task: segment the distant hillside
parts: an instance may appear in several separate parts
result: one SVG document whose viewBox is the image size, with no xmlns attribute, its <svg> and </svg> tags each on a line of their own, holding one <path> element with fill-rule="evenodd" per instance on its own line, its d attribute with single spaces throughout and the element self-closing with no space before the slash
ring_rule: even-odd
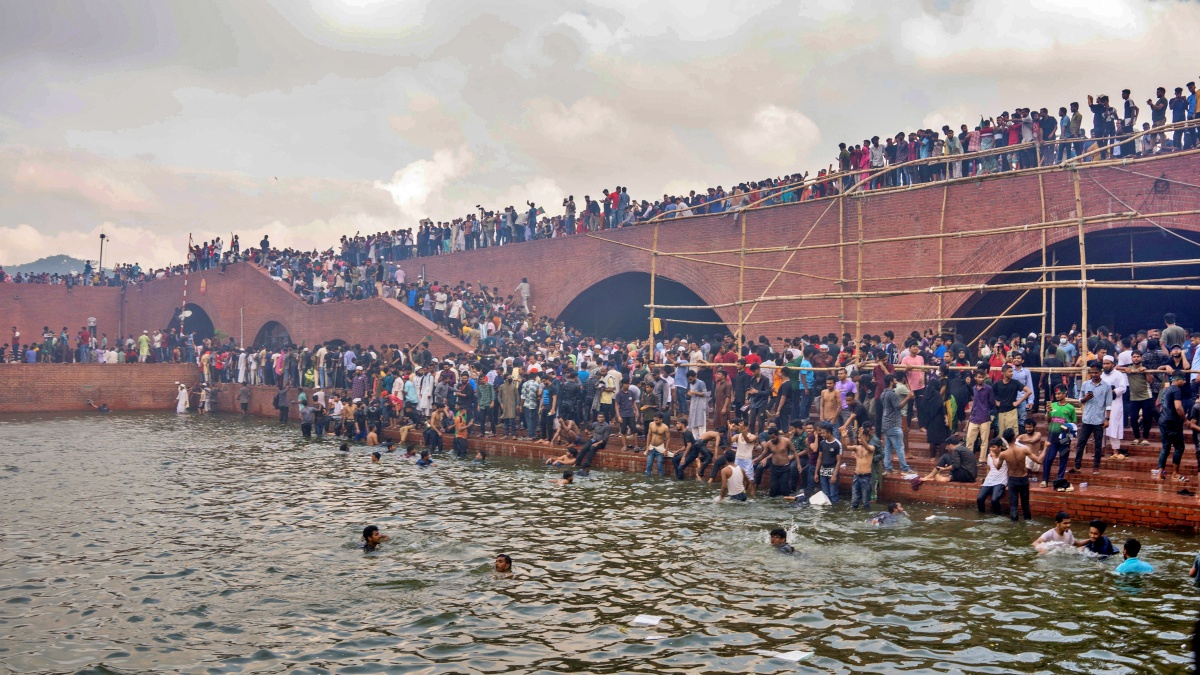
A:
<svg viewBox="0 0 1200 675">
<path fill-rule="evenodd" d="M 26 273 L 50 273 L 67 274 L 72 272 L 81 273 L 84 269 L 85 261 L 65 255 L 54 255 L 31 262 L 19 265 L 8 265 L 0 264 L 7 273 L 11 274 Z"/>
</svg>

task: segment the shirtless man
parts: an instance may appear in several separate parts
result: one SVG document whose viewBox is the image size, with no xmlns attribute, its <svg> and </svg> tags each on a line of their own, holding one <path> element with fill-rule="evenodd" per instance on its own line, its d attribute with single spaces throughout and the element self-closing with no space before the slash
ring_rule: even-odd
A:
<svg viewBox="0 0 1200 675">
<path fill-rule="evenodd" d="M 1020 504 L 1026 521 L 1031 519 L 1029 496 L 1029 475 L 1025 459 L 1031 459 L 1036 462 L 1039 458 L 1027 445 L 1017 443 L 1012 429 L 1006 429 L 1003 439 L 1009 443 L 1009 447 L 999 454 L 999 459 L 1007 463 L 1008 467 L 1008 488 L 1010 504 L 1010 517 L 1014 522 L 1018 520 L 1018 504 Z"/>
<path fill-rule="evenodd" d="M 567 452 L 557 457 L 549 458 L 545 461 L 545 465 L 550 466 L 562 467 L 563 466 L 574 466 L 577 458 L 577 451 L 571 447 Z"/>
<path fill-rule="evenodd" d="M 835 423 L 841 411 L 841 398 L 835 388 L 836 381 L 833 378 L 826 380 L 826 388 L 820 392 L 819 413 L 820 421 L 825 422 Z"/>
<path fill-rule="evenodd" d="M 664 422 L 663 413 L 656 412 L 651 423 L 647 428 L 647 436 L 645 453 L 646 459 L 645 475 L 651 475 L 654 462 L 657 462 L 659 475 L 663 476 L 663 461 L 667 451 L 667 446 L 669 441 L 670 429 Z"/>
<path fill-rule="evenodd" d="M 1016 442 L 1029 448 L 1036 458 L 1027 464 L 1035 479 L 1042 468 L 1045 457 L 1047 442 L 1045 438 L 1036 428 L 1036 422 L 1031 415 L 1024 420 L 1023 433 L 1016 437 Z"/>
<path fill-rule="evenodd" d="M 847 447 L 846 450 L 855 454 L 855 472 L 852 485 L 852 509 L 858 509 L 860 504 L 866 509 L 870 508 L 871 493 L 873 476 L 872 469 L 875 448 L 871 443 L 871 427 L 865 426 L 859 430 L 859 435 L 856 443 Z"/>
<path fill-rule="evenodd" d="M 763 445 L 763 464 L 769 466 L 770 476 L 769 496 L 774 497 L 790 495 L 795 491 L 792 478 L 792 463 L 795 459 L 795 453 L 789 436 L 781 435 L 778 427 L 773 425 L 767 429 L 768 439 Z"/>
<path fill-rule="evenodd" d="M 579 430 L 577 425 L 574 420 L 567 418 L 559 417 L 559 427 L 552 440 L 552 445 L 561 445 L 568 446 L 572 445 L 579 436 Z"/>
</svg>

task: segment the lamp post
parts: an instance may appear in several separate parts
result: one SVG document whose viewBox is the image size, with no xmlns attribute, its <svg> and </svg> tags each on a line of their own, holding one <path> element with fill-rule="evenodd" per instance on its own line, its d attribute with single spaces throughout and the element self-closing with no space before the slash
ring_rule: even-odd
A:
<svg viewBox="0 0 1200 675">
<path fill-rule="evenodd" d="M 104 245 L 107 238 L 106 234 L 102 233 L 99 235 L 100 243 L 100 252 L 98 264 L 98 272 L 102 277 L 103 264 L 103 257 Z"/>
</svg>

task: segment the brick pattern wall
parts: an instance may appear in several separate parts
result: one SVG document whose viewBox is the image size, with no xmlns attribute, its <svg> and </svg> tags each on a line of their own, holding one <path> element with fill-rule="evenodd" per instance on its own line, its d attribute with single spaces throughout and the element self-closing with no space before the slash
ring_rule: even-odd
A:
<svg viewBox="0 0 1200 675">
<path fill-rule="evenodd" d="M 1076 214 L 1073 179 L 1069 172 L 1053 172 L 1042 177 L 1002 175 L 945 186 L 925 185 L 903 191 L 837 200 L 823 200 L 750 211 L 746 217 L 747 247 L 814 246 L 898 236 L 963 232 L 1073 218 Z M 424 266 L 428 279 L 451 283 L 481 282 L 509 295 L 522 277 L 528 277 L 538 313 L 556 316 L 582 291 L 622 272 L 649 272 L 651 254 L 631 247 L 651 248 L 654 227 L 642 226 L 619 230 L 411 260 L 403 264 L 410 278 L 416 278 Z M 937 239 L 808 250 L 793 256 L 788 252 L 747 255 L 746 265 L 765 269 L 746 269 L 743 296 L 748 299 L 766 296 L 855 291 L 860 263 L 864 278 L 924 275 L 921 279 L 865 281 L 862 291 L 926 288 L 937 285 L 939 243 Z M 749 326 L 746 332 L 785 335 L 826 331 L 881 332 L 884 327 L 902 331 L 929 327 L 937 314 L 937 294 L 919 294 L 902 297 L 775 302 L 746 306 L 747 316 L 760 320 L 796 318 L 764 330 Z M 1149 213 L 1200 209 L 1200 193 L 1177 186 L 1155 189 L 1155 180 L 1117 168 L 1084 168 L 1080 184 L 1085 216 L 1129 212 L 1127 206 Z M 946 238 L 942 246 L 945 275 L 979 271 L 980 277 L 947 276 L 945 284 L 989 283 L 992 275 L 1041 250 L 1041 234 L 1035 231 L 986 237 Z M 656 273 L 687 285 L 710 305 L 738 300 L 738 253 L 696 256 L 697 261 L 659 256 Z M 667 222 L 660 226 L 658 246 L 662 252 L 688 253 L 740 247 L 740 222 L 727 214 Z M 1193 184 L 1200 182 L 1200 159 L 1166 156 L 1127 169 Z M 942 315 L 949 317 L 969 307 L 979 293 L 945 294 Z M 1200 215 L 1156 219 L 1161 226 L 1200 232 Z M 1048 245 L 1077 236 L 1073 225 L 1047 232 Z M 1089 232 L 1132 226 L 1147 227 L 1144 221 L 1089 224 Z M 734 307 L 716 310 L 733 327 L 739 311 Z M 841 319 L 806 320 L 800 317 L 838 315 Z M 808 276 L 775 273 L 786 264 L 786 270 Z M 1041 191 L 1045 191 L 1045 217 L 1042 212 Z M 838 279 L 850 279 L 843 289 Z"/>
<path fill-rule="evenodd" d="M 91 399 L 98 403 L 107 403 L 111 410 L 174 410 L 178 381 L 193 386 L 199 380 L 196 367 L 181 364 L 147 365 L 130 364 L 116 365 L 90 364 L 5 364 L 0 367 L 0 413 L 12 413 L 92 410 L 85 401 Z"/>
<path fill-rule="evenodd" d="M 385 298 L 310 306 L 291 293 L 286 285 L 271 280 L 263 269 L 247 262 L 229 266 L 223 275 L 216 269 L 188 275 L 188 302 L 205 310 L 216 328 L 246 344 L 253 343 L 260 328 L 274 320 L 286 327 L 294 343 L 310 345 L 339 339 L 351 344 L 371 345 L 416 343 L 428 339 L 435 354 L 468 351 L 467 344 L 436 330 L 431 322 L 399 302 Z M 183 277 L 176 277 L 125 288 L 74 288 L 69 292 L 65 286 L 0 284 L 0 345 L 10 340 L 13 324 L 22 333 L 22 341 L 41 335 L 44 324 L 57 331 L 66 325 L 72 338 L 90 315 L 98 318 L 98 331 L 114 339 L 118 335 L 140 334 L 142 330 L 166 328 L 183 298 Z"/>
</svg>

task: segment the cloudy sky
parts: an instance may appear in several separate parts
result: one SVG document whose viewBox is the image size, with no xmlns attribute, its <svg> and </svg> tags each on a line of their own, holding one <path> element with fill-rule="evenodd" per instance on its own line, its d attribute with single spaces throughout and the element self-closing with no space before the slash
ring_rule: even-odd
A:
<svg viewBox="0 0 1200 675">
<path fill-rule="evenodd" d="M 621 184 L 637 199 L 827 166 L 839 142 L 970 120 L 1018 106 L 1050 107 L 1128 86 L 1142 102 L 1156 85 L 1174 87 L 1199 76 L 1191 59 L 1200 30 L 1200 3 L 1169 0 L 1009 0 L 1003 3 L 956 0 L 713 2 L 706 0 L 595 0 L 486 2 L 405 0 L 178 0 L 0 1 L 0 263 L 16 264 L 59 252 L 94 259 L 101 230 L 113 238 L 105 260 L 160 265 L 181 260 L 189 231 L 199 240 L 236 232 L 251 243 L 267 232 L 278 245 L 330 247 L 341 234 L 410 226 L 419 218 L 450 219 L 481 203 L 490 208 L 532 200 L 556 208 L 566 194 L 597 196 L 602 187 Z"/>
</svg>

